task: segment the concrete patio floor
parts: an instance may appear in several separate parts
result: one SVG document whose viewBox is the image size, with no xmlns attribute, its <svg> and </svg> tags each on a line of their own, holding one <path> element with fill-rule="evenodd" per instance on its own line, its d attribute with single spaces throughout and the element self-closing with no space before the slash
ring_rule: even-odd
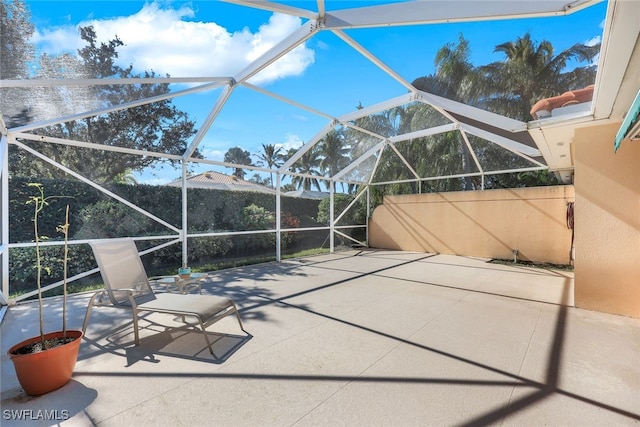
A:
<svg viewBox="0 0 640 427">
<path fill-rule="evenodd" d="M 214 341 L 215 358 L 207 351 L 202 335 L 173 322 L 170 316 L 150 315 L 142 322 L 141 345 L 134 348 L 131 317 L 128 311 L 99 307 L 95 310 L 70 384 L 41 397 L 27 397 L 21 390 L 5 351 L 23 337 L 37 334 L 37 307 L 31 303 L 11 307 L 2 324 L 2 425 L 201 426 L 407 426 L 428 425 L 585 426 L 640 425 L 640 320 L 573 308 L 573 273 L 493 264 L 480 259 L 419 253 L 368 250 L 344 252 L 224 271 L 213 275 L 203 287 L 203 293 L 229 296 L 237 302 L 248 337 L 231 316 L 209 327 L 208 334 Z M 70 325 L 79 329 L 90 294 L 70 298 Z M 59 329 L 60 299 L 48 299 L 47 330 Z M 40 410 L 53 411 L 59 420 L 36 420 Z M 168 330 L 163 325 L 179 326 Z"/>
</svg>

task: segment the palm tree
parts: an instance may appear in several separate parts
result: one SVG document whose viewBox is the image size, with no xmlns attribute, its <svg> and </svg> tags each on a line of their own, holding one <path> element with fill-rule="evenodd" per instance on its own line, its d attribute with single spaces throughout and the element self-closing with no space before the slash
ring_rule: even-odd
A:
<svg viewBox="0 0 640 427">
<path fill-rule="evenodd" d="M 437 52 L 435 60 L 436 71 L 434 74 L 416 79 L 412 84 L 418 89 L 464 103 L 473 105 L 477 103 L 482 93 L 486 92 L 486 85 L 469 59 L 470 51 L 469 43 L 461 33 L 458 40 L 458 46 L 448 43 Z M 463 140 L 456 137 L 455 133 L 448 133 L 440 137 L 435 138 L 442 147 L 431 147 L 431 152 L 449 153 L 437 161 L 442 167 L 432 171 L 436 175 L 447 175 L 450 170 L 458 168 L 454 165 L 446 165 L 445 157 L 454 162 L 462 161 L 462 171 L 468 174 L 471 170 L 471 161 L 469 149 Z M 473 189 L 471 180 L 463 178 L 464 190 Z M 453 152 L 459 152 L 462 156 L 453 156 Z"/>
<path fill-rule="evenodd" d="M 316 145 L 303 154 L 293 166 L 296 172 L 307 175 L 321 175 L 319 168 L 321 160 L 319 151 Z M 292 176 L 292 182 L 298 190 L 301 188 L 309 192 L 314 186 L 319 192 L 321 189 L 318 179 L 305 176 Z M 298 150 L 292 149 L 294 154 Z"/>
<path fill-rule="evenodd" d="M 589 65 L 566 71 L 570 60 L 581 62 L 591 62 L 600 49 L 600 45 L 589 46 L 582 44 L 576 44 L 554 56 L 554 48 L 549 41 L 544 40 L 537 45 L 528 33 L 514 41 L 506 42 L 495 47 L 494 52 L 499 52 L 505 55 L 505 60 L 492 63 L 478 68 L 477 72 L 488 85 L 488 95 L 483 101 L 482 106 L 491 111 L 525 121 L 531 120 L 529 112 L 533 104 L 541 99 L 558 95 L 569 90 L 582 88 L 595 82 L 596 67 Z"/>
<path fill-rule="evenodd" d="M 547 40 L 536 45 L 528 33 L 513 42 L 507 42 L 496 46 L 494 51 L 505 54 L 505 60 L 474 68 L 469 59 L 470 53 L 469 42 L 460 35 L 458 45 L 446 45 L 438 51 L 435 62 L 436 70 L 434 74 L 416 79 L 412 84 L 418 89 L 524 121 L 530 120 L 529 112 L 532 105 L 540 99 L 557 95 L 568 90 L 584 87 L 595 82 L 595 68 L 590 66 L 576 68 L 565 72 L 569 59 L 581 62 L 590 60 L 599 52 L 599 45 L 591 46 L 577 44 L 555 56 L 553 46 Z M 442 144 L 451 144 L 459 147 L 442 147 L 434 151 L 448 154 L 439 160 L 440 166 L 446 170 L 452 170 L 451 166 L 445 166 L 447 157 L 452 160 L 459 158 L 452 153 L 462 153 L 463 171 L 467 174 L 471 169 L 470 154 L 466 145 L 460 138 L 439 138 Z M 489 157 L 487 166 L 498 166 L 493 157 Z M 472 180 L 464 179 L 465 189 L 470 189 Z"/>
<path fill-rule="evenodd" d="M 266 165 L 270 169 L 281 166 L 283 162 L 282 146 L 277 148 L 275 144 L 261 144 L 262 148 L 262 152 L 256 153 L 259 161 L 258 164 L 261 165 Z M 273 173 L 270 173 L 270 183 L 273 188 Z"/>
<path fill-rule="evenodd" d="M 253 166 L 249 151 L 244 150 L 240 147 L 233 147 L 226 152 L 224 158 L 224 162 L 238 165 L 242 165 Z M 233 175 L 240 179 L 244 178 L 245 173 L 243 169 L 238 167 L 232 167 L 234 171 Z"/>
<path fill-rule="evenodd" d="M 332 177 L 344 168 L 350 163 L 349 153 L 350 149 L 346 145 L 343 133 L 334 129 L 327 133 L 319 143 L 319 155 L 323 157 L 320 161 L 319 165 L 320 169 Z M 327 190 L 329 187 L 329 181 L 326 182 Z"/>
<path fill-rule="evenodd" d="M 431 93 L 456 101 L 474 105 L 481 93 L 485 92 L 486 88 L 469 58 L 471 52 L 468 41 L 460 33 L 457 46 L 449 42 L 437 51 L 434 63 L 436 70 L 434 74 L 418 78 L 412 82 L 413 86 L 420 90 Z"/>
<path fill-rule="evenodd" d="M 137 184 L 137 180 L 136 180 L 134 172 L 131 170 L 127 170 L 119 174 L 114 178 L 113 182 L 118 184 L 133 185 Z"/>
</svg>

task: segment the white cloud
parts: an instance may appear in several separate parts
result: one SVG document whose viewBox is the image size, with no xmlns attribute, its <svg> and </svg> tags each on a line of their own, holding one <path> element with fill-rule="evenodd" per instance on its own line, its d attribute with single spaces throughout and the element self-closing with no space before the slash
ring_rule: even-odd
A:
<svg viewBox="0 0 640 427">
<path fill-rule="evenodd" d="M 316 44 L 317 48 L 323 50 L 329 50 L 330 47 L 329 46 L 326 42 L 319 40 Z"/>
<path fill-rule="evenodd" d="M 223 161 L 226 151 L 211 149 L 204 147 L 200 149 L 202 155 L 205 159 L 219 161 Z"/>
<path fill-rule="evenodd" d="M 54 54 L 76 52 L 85 45 L 80 38 L 76 26 L 61 26 L 61 27 L 37 29 L 33 36 L 31 41 L 36 44 L 41 52 L 49 54 Z"/>
<path fill-rule="evenodd" d="M 587 46 L 593 46 L 597 44 L 601 43 L 601 36 L 597 35 L 586 41 L 583 43 Z"/>
<path fill-rule="evenodd" d="M 301 26 L 300 18 L 276 13 L 253 34 L 248 28 L 232 33 L 215 22 L 197 22 L 186 18 L 194 18 L 194 10 L 187 6 L 176 9 L 162 7 L 157 3 L 147 3 L 137 14 L 102 20 L 98 19 L 82 22 L 79 26 L 93 25 L 99 42 L 105 42 L 112 39 L 117 35 L 125 45 L 119 48 L 118 64 L 126 68 L 132 63 L 137 71 L 153 70 L 162 75 L 167 73 L 174 77 L 233 76 L 247 66 L 258 57 Z M 284 77 L 301 75 L 314 61 L 314 51 L 302 44 L 262 71 L 251 80 L 254 84 L 268 83 Z M 53 53 L 74 51 L 83 46 L 76 27 L 67 26 L 50 29 L 40 29 L 34 38 L 43 51 Z"/>
<path fill-rule="evenodd" d="M 299 149 L 304 145 L 304 141 L 297 135 L 289 133 L 285 135 L 285 141 L 280 143 L 275 144 L 276 147 L 282 147 L 284 152 L 287 152 L 289 149 L 294 148 Z"/>
</svg>

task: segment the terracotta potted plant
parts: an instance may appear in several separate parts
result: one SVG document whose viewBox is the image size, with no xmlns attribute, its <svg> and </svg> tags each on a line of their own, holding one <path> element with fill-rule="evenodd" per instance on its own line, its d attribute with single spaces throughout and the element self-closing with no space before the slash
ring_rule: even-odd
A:
<svg viewBox="0 0 640 427">
<path fill-rule="evenodd" d="M 24 391 L 30 395 L 40 395 L 62 387 L 70 380 L 76 362 L 83 331 L 77 330 L 66 330 L 67 279 L 68 249 L 69 214 L 69 205 L 66 210 L 65 223 L 57 228 L 64 234 L 63 278 L 63 313 L 62 330 L 44 334 L 44 323 L 41 278 L 43 269 L 40 248 L 41 237 L 38 231 L 38 218 L 50 198 L 44 196 L 44 191 L 41 184 L 29 183 L 38 190 L 37 196 L 31 196 L 27 203 L 34 205 L 34 225 L 39 313 L 40 336 L 29 338 L 13 346 L 8 350 L 8 354 L 14 365 L 17 377 Z"/>
</svg>

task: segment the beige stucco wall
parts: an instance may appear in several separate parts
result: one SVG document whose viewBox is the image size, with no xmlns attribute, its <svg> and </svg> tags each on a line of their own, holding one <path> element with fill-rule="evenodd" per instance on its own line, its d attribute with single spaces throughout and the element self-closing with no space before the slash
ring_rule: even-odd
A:
<svg viewBox="0 0 640 427">
<path fill-rule="evenodd" d="M 573 147 L 575 163 L 576 218 L 575 301 L 576 306 L 588 309 L 631 316 L 640 317 L 640 141 L 624 141 L 617 153 L 613 153 L 613 140 L 620 124 L 576 130 Z"/>
<path fill-rule="evenodd" d="M 571 241 L 571 232 L 566 225 L 566 203 L 574 200 L 574 186 L 556 186 L 519 189 L 509 189 L 423 194 L 385 197 L 384 203 L 376 208 L 369 222 L 369 243 L 371 247 L 441 253 L 503 259 L 513 259 L 513 249 L 519 250 L 519 259 L 549 262 L 559 264 L 568 264 Z"/>
</svg>

